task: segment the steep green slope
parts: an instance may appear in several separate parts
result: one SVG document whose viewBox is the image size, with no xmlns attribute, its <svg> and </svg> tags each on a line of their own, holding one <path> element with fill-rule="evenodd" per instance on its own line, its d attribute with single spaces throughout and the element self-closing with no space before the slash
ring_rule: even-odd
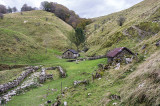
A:
<svg viewBox="0 0 160 106">
<path fill-rule="evenodd" d="M 5 62 L 9 62 L 16 63 L 18 61 L 31 62 L 42 61 L 45 57 L 46 59 L 45 55 L 43 58 L 42 53 L 44 53 L 44 49 L 37 44 L 35 42 L 33 39 L 21 33 L 6 29 L 0 28 L 0 37 L 1 35 L 0 44 L 0 58 L 1 56 L 0 62 L 5 63 Z M 37 58 L 40 57 L 42 58 Z"/>
<path fill-rule="evenodd" d="M 149 38 L 153 35 L 159 32 L 160 27 L 158 22 L 154 24 L 151 19 L 153 19 L 153 14 L 158 14 L 160 6 L 160 0 L 144 0 L 144 1 L 128 9 L 115 13 L 106 16 L 95 18 L 93 23 L 87 26 L 86 31 L 87 37 L 87 41 L 88 47 L 91 49 L 87 52 L 91 55 L 98 54 L 103 54 L 107 51 L 116 47 L 125 46 L 132 49 L 144 40 L 148 39 Z M 123 26 L 119 26 L 116 21 L 120 18 L 118 17 L 124 17 L 126 20 Z M 135 34 L 140 32 L 141 31 L 149 31 L 150 35 L 149 37 L 144 36 L 144 37 L 140 35 L 138 36 Z M 152 27 L 151 30 L 146 30 L 145 27 L 149 27 L 148 28 L 151 26 Z M 127 34 L 129 30 L 131 34 Z M 147 24 L 144 24 L 144 22 L 147 22 Z"/>
<path fill-rule="evenodd" d="M 33 61 L 36 62 L 40 61 L 47 58 L 45 54 L 46 50 L 46 48 L 49 49 L 55 49 L 62 50 L 69 47 L 70 42 L 69 41 L 67 37 L 68 37 L 69 32 L 73 30 L 73 28 L 58 18 L 53 14 L 48 12 L 37 10 L 39 11 L 35 11 L 23 12 L 23 14 L 19 13 L 7 14 L 5 15 L 3 20 L 0 20 L 0 37 L 1 35 L 0 42 L 0 48 L 1 46 L 0 53 L 1 61 L 2 63 L 6 61 L 12 60 L 12 62 L 15 60 L 23 60 L 23 58 L 29 60 L 27 61 L 32 61 L 32 57 L 34 58 Z"/>
</svg>

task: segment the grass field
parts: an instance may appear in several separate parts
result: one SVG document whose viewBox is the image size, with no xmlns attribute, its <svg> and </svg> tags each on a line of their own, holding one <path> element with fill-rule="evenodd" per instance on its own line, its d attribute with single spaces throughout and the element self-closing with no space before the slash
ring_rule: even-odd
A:
<svg viewBox="0 0 160 106">
<path fill-rule="evenodd" d="M 19 76 L 23 70 L 19 68 L 20 69 L 16 69 L 8 70 L 0 71 L 0 84 L 3 84 L 7 82 L 11 81 Z"/>
<path fill-rule="evenodd" d="M 99 63 L 106 63 L 107 59 L 102 59 L 91 61 L 87 61 L 79 62 L 79 64 L 76 64 L 74 61 L 73 63 L 65 62 L 65 60 L 58 60 L 54 62 L 55 59 L 53 59 L 53 62 L 49 61 L 44 62 L 45 67 L 61 65 L 65 70 L 66 68 L 67 74 L 67 78 L 57 78 L 57 76 L 55 76 L 55 78 L 56 80 L 46 82 L 42 87 L 39 87 L 18 96 L 13 97 L 12 100 L 6 105 L 8 106 L 12 105 L 13 106 L 29 106 L 27 105 L 34 106 L 39 106 L 39 104 L 42 104 L 48 100 L 50 100 L 54 102 L 56 98 L 60 93 L 61 83 L 62 81 L 63 87 L 64 90 L 66 86 L 67 87 L 69 88 L 73 86 L 73 82 L 76 80 L 82 80 L 90 78 L 95 69 L 97 69 Z M 48 92 L 50 92 L 48 96 L 46 96 L 48 87 L 49 89 L 57 89 L 57 91 L 53 92 L 51 90 Z M 90 74 L 85 75 L 81 74 L 85 72 Z M 54 71 L 56 71 L 55 69 Z"/>
<path fill-rule="evenodd" d="M 153 78 L 151 76 L 154 72 L 159 71 L 160 66 L 159 61 L 160 46 L 155 45 L 160 39 L 160 22 L 154 20 L 159 20 L 160 4 L 160 0 L 144 0 L 144 1 L 128 9 L 102 17 L 94 18 L 94 22 L 86 27 L 86 33 L 87 39 L 86 46 L 90 49 L 86 53 L 82 53 L 82 57 L 97 55 L 103 55 L 110 50 L 119 47 L 126 47 L 135 53 L 138 53 L 138 60 L 134 60 L 133 63 L 126 65 L 122 64 L 120 70 L 115 70 L 113 65 L 110 69 L 104 71 L 102 78 L 92 81 L 92 73 L 95 73 L 98 68 L 98 64 L 107 64 L 107 58 L 89 61 L 82 61 L 77 64 L 74 62 L 66 62 L 67 60 L 57 58 L 62 55 L 64 49 L 71 48 L 68 38 L 68 33 L 74 29 L 50 13 L 42 11 L 36 11 L 24 12 L 22 16 L 20 13 L 8 14 L 4 16 L 4 20 L 0 20 L 0 63 L 12 65 L 18 64 L 19 65 L 43 65 L 44 67 L 61 66 L 67 71 L 67 78 L 60 78 L 57 70 L 47 70 L 47 73 L 54 74 L 54 80 L 49 80 L 40 87 L 31 89 L 30 91 L 24 93 L 13 97 L 11 101 L 7 103 L 7 106 L 38 106 L 45 103 L 46 101 L 51 100 L 53 104 L 57 99 L 57 95 L 61 101 L 63 106 L 63 102 L 66 100 L 69 106 L 99 106 L 101 105 L 112 106 L 114 102 L 121 106 L 129 106 L 136 105 L 145 106 L 149 104 L 160 106 L 159 77 Z M 21 73 L 23 69 L 16 69 L 0 71 L 0 84 L 7 82 L 13 79 Z M 85 79 L 91 82 L 87 85 L 72 86 L 75 80 L 85 80 Z M 117 25 L 117 20 L 120 16 L 124 16 L 126 20 L 122 27 Z M 112 100 L 110 95 L 117 95 L 121 97 L 121 100 Z M 61 82 L 64 89 L 68 88 L 65 92 L 64 96 L 60 95 L 61 91 Z M 138 31 L 146 31 L 152 34 L 143 36 Z M 145 85 L 140 88 L 139 86 L 144 84 Z M 49 21 L 45 21 L 47 17 Z M 147 46 L 143 49 L 141 48 Z"/>
<path fill-rule="evenodd" d="M 37 10 L 39 11 L 35 11 L 23 12 L 23 16 L 19 13 L 5 14 L 4 19 L 0 19 L 0 63 L 9 63 L 18 64 L 22 63 L 23 64 L 27 63 L 33 64 L 31 63 L 41 62 L 48 59 L 48 57 L 46 54 L 46 49 L 56 50 L 60 50 L 63 51 L 70 46 L 70 40 L 69 42 L 68 37 L 69 33 L 74 29 L 72 27 L 64 22 L 53 14 L 45 11 Z M 45 19 L 48 18 L 48 20 Z"/>
</svg>

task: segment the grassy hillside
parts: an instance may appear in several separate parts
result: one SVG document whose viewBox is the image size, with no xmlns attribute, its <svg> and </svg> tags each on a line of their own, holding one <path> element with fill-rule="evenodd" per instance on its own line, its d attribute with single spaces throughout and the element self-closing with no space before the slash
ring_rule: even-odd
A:
<svg viewBox="0 0 160 106">
<path fill-rule="evenodd" d="M 54 74 L 54 80 L 48 81 L 40 87 L 36 88 L 24 93 L 25 94 L 21 94 L 18 96 L 14 96 L 10 102 L 8 102 L 6 106 L 11 106 L 9 105 L 16 106 L 35 106 L 39 106 L 40 104 L 44 104 L 46 101 L 51 100 L 53 104 L 57 99 L 57 96 L 60 95 L 61 91 L 61 81 L 63 85 L 62 88 L 64 90 L 65 90 L 67 86 L 68 89 L 72 87 L 75 80 L 82 80 L 90 78 L 95 69 L 97 69 L 99 63 L 105 64 L 107 60 L 106 59 L 102 59 L 91 61 L 85 61 L 79 62 L 79 64 L 74 63 L 76 62 L 65 62 L 65 60 L 59 59 L 53 59 L 53 60 L 49 62 L 49 61 L 42 63 L 40 63 L 46 66 L 44 67 L 56 66 L 61 65 L 65 70 L 66 68 L 67 76 L 66 78 L 61 78 L 56 76 L 55 71 L 58 71 L 56 70 L 50 71 L 50 73 Z M 47 96 L 47 92 L 49 92 L 49 93 Z M 56 91 L 52 91 L 52 89 L 54 90 Z M 63 104 L 64 103 L 60 104 L 63 105 Z M 49 89 L 48 91 L 46 90 Z"/>
<path fill-rule="evenodd" d="M 1 35 L 0 42 L 0 51 L 1 63 L 3 60 L 3 62 L 12 60 L 13 63 L 14 59 L 16 61 L 20 60 L 22 61 L 27 60 L 25 61 L 30 61 L 29 57 L 30 59 L 34 58 L 32 62 L 41 61 L 45 58 L 47 58 L 45 52 L 46 54 L 46 48 L 49 49 L 64 50 L 64 49 L 69 47 L 70 43 L 67 37 L 69 33 L 73 28 L 58 18 L 53 14 L 48 12 L 37 10 L 39 11 L 35 11 L 23 12 L 23 14 L 19 13 L 5 14 L 3 21 L 1 18 L 0 23 L 0 37 Z M 15 59 L 16 58 L 17 58 L 19 59 Z"/>
<path fill-rule="evenodd" d="M 154 17 L 154 19 L 159 16 L 157 16 L 159 12 L 160 5 L 160 0 L 144 0 L 144 1 L 128 9 L 102 17 L 94 18 L 94 23 L 91 24 L 87 26 L 86 31 L 87 29 L 86 35 L 87 33 L 87 41 L 88 47 L 91 49 L 87 52 L 91 55 L 98 54 L 103 54 L 107 51 L 116 47 L 126 46 L 126 47 L 134 49 L 135 46 L 140 43 L 144 40 L 148 39 L 149 37 L 144 36 L 142 39 L 140 34 L 140 36 L 135 35 L 137 34 L 134 34 L 138 32 L 140 28 L 142 30 L 144 31 L 148 31 L 151 32 L 151 36 L 158 32 L 159 32 L 159 23 L 152 23 Z M 124 17 L 126 21 L 124 22 L 123 26 L 119 26 L 116 21 L 120 18 L 118 17 Z M 135 26 L 139 28 L 139 29 L 131 28 L 134 26 Z M 128 32 L 129 30 L 131 34 L 130 35 L 132 36 L 129 36 Z M 147 27 L 149 29 L 144 29 Z M 143 23 L 146 22 L 148 23 Z M 127 34 L 126 32 L 127 30 Z"/>
<path fill-rule="evenodd" d="M 156 47 L 156 43 L 160 40 L 160 0 L 144 0 L 144 1 L 128 9 L 102 17 L 94 18 L 94 22 L 86 27 L 87 41 L 86 43 L 90 50 L 82 55 L 95 55 L 104 54 L 109 50 L 119 47 L 126 47 L 130 49 L 135 53 L 138 53 L 138 58 L 129 64 L 121 64 L 120 70 L 115 69 L 115 66 L 111 66 L 107 69 L 100 72 L 103 77 L 93 80 L 91 76 L 102 69 L 98 69 L 98 65 L 101 64 L 107 65 L 107 58 L 89 61 L 89 60 L 77 62 L 68 62 L 64 59 L 59 59 L 58 57 L 62 53 L 58 51 L 68 47 L 70 43 L 67 39 L 67 35 L 72 29 L 72 28 L 57 18 L 52 14 L 42 11 L 36 11 L 26 12 L 21 15 L 18 13 L 5 15 L 4 20 L 0 20 L 0 32 L 1 38 L 0 44 L 1 62 L 3 63 L 5 59 L 9 59 L 15 63 L 20 60 L 30 64 L 35 65 L 40 64 L 45 66 L 43 67 L 59 66 L 59 65 L 66 69 L 67 74 L 67 78 L 60 78 L 57 70 L 50 70 L 46 72 L 54 75 L 54 80 L 49 80 L 41 86 L 36 88 L 31 88 L 31 90 L 19 95 L 14 96 L 7 104 L 7 106 L 13 105 L 14 106 L 22 106 L 20 105 L 28 106 L 51 105 L 45 102 L 51 99 L 52 103 L 57 102 L 57 97 L 61 102 L 61 106 L 66 101 L 69 106 L 98 106 L 102 105 L 107 106 L 117 105 L 122 106 L 160 106 L 160 93 L 159 89 L 160 83 L 160 74 L 159 70 L 160 66 L 159 62 L 160 60 L 160 45 Z M 18 76 L 22 69 L 13 69 L 11 70 L 4 70 L 0 72 L 1 75 L 0 80 L 3 80 L 4 76 L 6 81 L 1 81 L 0 84 L 11 80 Z M 89 80 L 89 84 L 81 84 L 74 87 L 73 82 L 79 80 Z M 123 16 L 126 20 L 122 27 L 117 24 L 118 18 Z M 64 94 L 61 96 L 61 81 Z M 118 97 L 120 98 L 113 98 L 113 96 Z M 42 12 L 45 16 L 41 16 Z M 45 20 L 47 16 L 49 20 Z M 10 73 L 10 71 L 14 72 L 16 73 Z"/>
</svg>

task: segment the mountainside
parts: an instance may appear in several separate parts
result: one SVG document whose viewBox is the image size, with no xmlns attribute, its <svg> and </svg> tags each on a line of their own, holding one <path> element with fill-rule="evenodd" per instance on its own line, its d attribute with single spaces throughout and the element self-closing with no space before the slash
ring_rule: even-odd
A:
<svg viewBox="0 0 160 106">
<path fill-rule="evenodd" d="M 33 57 L 36 59 L 35 55 L 36 56 L 38 54 L 42 56 L 37 56 L 39 57 L 43 57 L 42 55 L 44 55 L 46 51 L 46 49 L 53 49 L 64 50 L 64 49 L 69 47 L 70 43 L 70 42 L 67 37 L 68 37 L 69 33 L 73 30 L 73 28 L 60 19 L 58 18 L 52 13 L 47 12 L 38 10 L 39 11 L 32 11 L 20 13 L 16 13 L 8 14 L 5 15 L 3 21 L 1 18 L 0 23 L 0 37 L 1 35 L 0 43 L 1 49 L 0 51 L 1 61 L 3 61 L 9 57 L 10 61 L 13 56 L 15 59 L 16 55 L 18 59 L 23 59 L 19 57 L 26 57 L 26 59 L 29 57 Z M 45 57 L 43 59 L 47 57 L 43 56 Z M 30 56 L 33 55 L 35 56 Z"/>
<path fill-rule="evenodd" d="M 20 13 L 6 14 L 3 20 L 0 20 L 0 62 L 8 65 L 12 62 L 13 66 L 18 61 L 25 63 L 29 63 L 32 65 L 40 65 L 37 71 L 26 77 L 29 77 L 23 81 L 27 82 L 31 80 L 37 85 L 31 86 L 21 90 L 17 93 L 12 95 L 13 97 L 7 96 L 11 99 L 5 102 L 5 98 L 0 98 L 1 101 L 8 106 L 12 105 L 17 106 L 25 105 L 34 106 L 57 104 L 61 106 L 66 104 L 69 106 L 78 106 L 76 105 L 85 106 L 115 106 L 113 105 L 122 106 L 160 106 L 160 30 L 160 0 L 145 0 L 128 9 L 105 16 L 92 19 L 94 22 L 87 26 L 85 30 L 87 41 L 85 42 L 85 46 L 90 49 L 86 52 L 80 52 L 81 57 L 77 59 L 64 59 L 59 57 L 62 55 L 61 51 L 66 48 L 71 48 L 71 43 L 67 38 L 69 34 L 73 34 L 72 32 L 73 28 L 52 14 L 44 11 L 33 11 Z M 0 71 L 0 84 L 4 84 L 4 86 L 0 86 L 2 90 L 0 93 L 4 93 L 2 88 L 6 86 L 5 83 L 14 79 L 25 69 L 21 68 L 5 70 L 3 64 L 0 66 L 4 69 Z M 99 55 L 105 55 L 108 51 L 119 47 L 125 47 L 129 49 L 131 55 L 127 54 L 119 49 L 109 52 L 114 54 L 119 53 L 122 58 L 114 58 L 113 64 L 109 63 L 107 58 L 98 58 L 106 56 L 96 56 Z M 43 79 L 44 83 L 40 84 L 38 80 Z M 65 78 L 59 74 L 65 73 Z M 95 56 L 90 59 L 86 56 Z M 125 23 L 120 24 L 120 19 Z M 48 80 L 48 76 L 52 76 L 52 78 Z M 24 85 L 22 83 L 16 86 Z M 82 50 L 83 43 L 80 48 Z"/>
<path fill-rule="evenodd" d="M 128 9 L 115 13 L 105 16 L 92 19 L 95 21 L 93 23 L 87 26 L 86 31 L 87 37 L 87 41 L 88 47 L 91 49 L 87 52 L 91 55 L 98 54 L 105 54 L 106 52 L 107 51 L 116 47 L 126 46 L 126 47 L 134 49 L 132 50 L 137 50 L 136 47 L 137 46 L 152 36 L 159 32 L 160 27 L 158 22 L 153 23 L 157 16 L 153 16 L 156 15 L 158 15 L 160 8 L 160 0 L 144 0 L 144 1 Z M 122 27 L 117 24 L 117 20 L 121 17 L 125 18 L 125 21 Z M 147 34 L 144 35 L 145 31 Z"/>
</svg>

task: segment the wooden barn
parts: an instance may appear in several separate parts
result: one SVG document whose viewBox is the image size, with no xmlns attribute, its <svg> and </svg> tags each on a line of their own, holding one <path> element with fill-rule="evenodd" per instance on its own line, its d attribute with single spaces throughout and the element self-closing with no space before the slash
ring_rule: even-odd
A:
<svg viewBox="0 0 160 106">
<path fill-rule="evenodd" d="M 132 51 L 125 47 L 121 47 L 119 48 L 115 48 L 115 49 L 110 51 L 107 53 L 108 63 L 114 63 L 112 62 L 119 63 L 123 62 L 127 63 L 132 62 L 133 56 L 134 58 L 134 53 Z"/>
<path fill-rule="evenodd" d="M 68 59 L 74 59 L 80 56 L 80 55 L 77 51 L 70 49 L 68 49 L 68 50 L 64 52 L 62 57 Z"/>
</svg>

